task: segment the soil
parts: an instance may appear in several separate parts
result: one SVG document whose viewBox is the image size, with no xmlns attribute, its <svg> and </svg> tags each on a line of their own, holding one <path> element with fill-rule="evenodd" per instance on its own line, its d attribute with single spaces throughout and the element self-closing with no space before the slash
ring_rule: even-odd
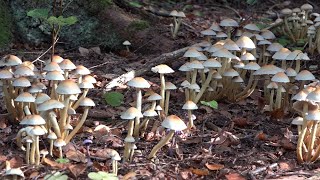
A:
<svg viewBox="0 0 320 180">
<path fill-rule="evenodd" d="M 261 97 L 261 92 L 257 89 L 250 97 L 242 101 L 235 103 L 219 100 L 217 109 L 212 109 L 202 104 L 196 112 L 195 129 L 190 132 L 183 132 L 175 135 L 175 142 L 165 146 L 157 154 L 157 158 L 151 161 L 146 159 L 153 146 L 158 143 L 161 137 L 150 138 L 150 134 L 146 134 L 136 144 L 138 148 L 131 163 L 119 163 L 119 179 L 226 179 L 230 180 L 255 179 L 319 179 L 320 167 L 319 162 L 311 164 L 297 164 L 295 149 L 297 141 L 297 130 L 295 126 L 290 125 L 291 121 L 295 114 L 291 112 L 283 114 L 279 112 L 267 113 L 262 110 L 264 103 Z M 14 124 L 10 124 L 5 116 L 6 110 L 1 105 L 0 130 L 0 169 L 3 174 L 6 160 L 11 162 L 11 167 L 21 167 L 28 179 L 40 179 L 54 171 L 64 172 L 72 179 L 87 179 L 88 172 L 103 171 L 111 171 L 111 160 L 101 156 L 108 148 L 116 149 L 122 156 L 127 123 L 119 118 L 120 113 L 124 111 L 134 102 L 135 94 L 134 90 L 124 87 L 111 90 L 123 93 L 125 97 L 123 104 L 118 107 L 112 107 L 106 104 L 103 95 L 106 84 L 115 78 L 132 70 L 140 68 L 137 64 L 143 65 L 147 61 L 164 53 L 173 51 L 201 41 L 200 31 L 209 27 L 211 23 L 225 17 L 239 18 L 234 11 L 223 5 L 208 7 L 203 4 L 193 4 L 193 9 L 189 9 L 183 26 L 176 39 L 171 39 L 170 26 L 171 18 L 155 15 L 149 11 L 151 19 L 155 16 L 160 21 L 152 22 L 151 27 L 137 34 L 133 41 L 130 53 L 125 50 L 97 53 L 90 49 L 89 55 L 83 56 L 76 50 L 64 49 L 62 45 L 57 47 L 57 53 L 63 57 L 71 59 L 76 64 L 82 64 L 90 69 L 98 82 L 88 96 L 94 100 L 97 105 L 90 112 L 85 125 L 72 141 L 63 150 L 70 162 L 65 164 L 55 163 L 55 158 L 49 157 L 40 167 L 35 167 L 24 164 L 24 152 L 18 149 L 15 143 L 15 135 L 21 126 Z M 269 0 L 250 7 L 241 3 L 234 5 L 236 11 L 242 16 L 256 22 L 268 16 L 260 14 L 265 10 L 261 7 L 269 7 L 280 2 Z M 170 106 L 170 114 L 175 114 L 187 121 L 187 114 L 181 108 L 184 102 L 184 94 L 178 90 L 171 95 Z M 42 48 L 29 47 L 28 52 L 21 48 L 0 53 L 2 55 L 11 53 L 27 59 L 36 59 L 43 50 Z M 178 67 L 184 63 L 184 59 L 180 58 L 168 63 L 177 72 L 165 77 L 169 81 L 179 84 L 183 81 L 184 74 L 177 71 Z M 159 91 L 159 79 L 157 74 L 149 72 L 142 76 L 152 83 L 152 90 Z M 82 142 L 86 139 L 93 139 L 88 155 L 87 148 Z M 111 129 L 108 131 L 93 131 L 99 125 L 105 125 Z M 301 6 L 301 1 L 292 1 L 289 7 Z M 40 144 L 42 148 L 48 148 L 47 143 L 44 139 Z M 177 3 L 175 8 L 181 8 L 188 4 L 182 3 Z M 319 11 L 320 2 L 312 2 Z M 162 4 L 152 4 L 160 10 Z M 203 16 L 195 16 L 196 12 L 201 12 Z M 142 15 L 133 13 L 132 17 Z M 151 118 L 151 124 L 155 120 Z"/>
</svg>

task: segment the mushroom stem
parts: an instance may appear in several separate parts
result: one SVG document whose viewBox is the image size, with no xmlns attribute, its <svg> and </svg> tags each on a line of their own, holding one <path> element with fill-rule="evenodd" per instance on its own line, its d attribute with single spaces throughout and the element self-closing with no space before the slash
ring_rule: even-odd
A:
<svg viewBox="0 0 320 180">
<path fill-rule="evenodd" d="M 118 167 L 117 166 L 117 161 L 116 160 L 112 160 L 112 165 L 113 173 L 117 176 Z"/>
<path fill-rule="evenodd" d="M 36 143 L 34 139 L 35 138 L 31 138 L 34 140 L 31 146 L 30 155 L 30 164 L 34 164 L 35 162 L 35 155 L 36 147 Z"/>
<path fill-rule="evenodd" d="M 309 141 L 308 146 L 309 144 L 308 148 L 308 151 L 306 161 L 310 161 L 311 159 L 312 154 L 315 142 L 316 134 L 318 126 L 318 121 L 314 121 L 312 126 L 311 137 L 312 138 L 309 138 L 310 143 Z"/>
<path fill-rule="evenodd" d="M 194 127 L 194 123 L 192 117 L 192 111 L 190 110 L 188 110 L 188 121 L 189 119 L 188 124 L 188 129 L 192 129 L 190 128 Z"/>
<path fill-rule="evenodd" d="M 297 148 L 296 150 L 298 162 L 303 163 L 301 162 L 305 162 L 304 161 L 302 153 L 302 147 L 304 143 L 304 139 L 307 131 L 307 125 L 308 123 L 306 119 L 305 121 L 305 116 L 308 111 L 308 105 L 309 104 L 305 103 L 303 105 L 303 111 L 302 113 L 303 121 L 301 133 L 300 132 L 297 144 Z M 319 147 L 318 145 L 317 150 L 319 154 L 318 155 L 320 154 L 320 146 Z M 313 161 L 312 159 L 316 156 L 313 156 L 314 157 L 310 160 Z M 315 155 L 317 154 L 317 152 L 316 151 Z"/>
<path fill-rule="evenodd" d="M 134 132 L 134 137 L 139 137 L 140 120 L 141 117 L 138 117 L 138 115 L 135 119 L 134 125 L 134 129 L 133 134 Z M 137 93 L 137 101 L 136 107 L 141 113 L 142 99 L 142 93 L 140 88 L 136 89 L 138 90 Z"/>
<path fill-rule="evenodd" d="M 19 148 L 23 150 L 25 150 L 25 149 L 22 143 L 22 134 L 27 131 L 25 130 L 27 129 L 23 128 L 19 130 L 16 136 L 16 143 Z"/>
<path fill-rule="evenodd" d="M 148 159 L 150 159 L 154 158 L 156 154 L 159 150 L 160 149 L 167 143 L 171 140 L 173 136 L 175 131 L 174 130 L 170 130 L 170 132 L 155 146 L 154 147 L 150 153 L 148 157 Z"/>
<path fill-rule="evenodd" d="M 26 159 L 26 164 L 30 164 L 30 142 L 27 142 L 26 145 L 27 146 L 26 153 L 26 158 L 25 161 Z"/>
<path fill-rule="evenodd" d="M 35 165 L 40 165 L 40 157 L 39 142 L 39 136 L 36 135 L 35 138 L 35 142 L 34 140 L 35 146 Z"/>
<path fill-rule="evenodd" d="M 70 133 L 69 135 L 65 137 L 65 142 L 67 145 L 70 141 L 79 130 L 83 125 L 87 117 L 89 111 L 89 107 L 84 107 L 84 112 L 79 122 L 76 126 Z"/>
<path fill-rule="evenodd" d="M 64 129 L 64 128 L 66 125 L 67 115 L 68 117 L 67 111 L 69 107 L 70 99 L 70 95 L 64 95 L 64 108 L 61 110 L 60 115 L 59 124 L 60 122 L 59 127 L 60 129 Z M 61 135 L 61 137 L 65 137 L 64 132 Z"/>
<path fill-rule="evenodd" d="M 58 137 L 60 138 L 61 137 L 61 133 L 60 128 L 57 121 L 56 116 L 56 114 L 52 111 L 50 111 L 48 115 L 49 117 L 49 119 L 54 131 L 57 136 Z"/>
<path fill-rule="evenodd" d="M 148 126 L 149 120 L 149 118 L 147 118 L 145 119 L 144 120 L 141 124 L 140 127 L 141 131 L 141 135 L 143 135 L 146 131 Z"/>
<path fill-rule="evenodd" d="M 166 90 L 165 93 L 166 91 L 165 105 L 165 115 L 168 115 L 169 104 L 170 96 L 170 90 Z"/>
<path fill-rule="evenodd" d="M 76 102 L 73 106 L 72 108 L 75 110 L 79 107 L 80 102 L 86 97 L 89 90 L 90 89 L 85 88 L 83 91 L 82 95 L 81 96 Z"/>
<path fill-rule="evenodd" d="M 295 70 L 298 74 L 300 71 L 301 60 L 299 59 L 296 60 L 296 65 Z"/>
<path fill-rule="evenodd" d="M 59 158 L 63 158 L 63 156 L 62 147 L 58 147 L 59 151 Z"/>
<path fill-rule="evenodd" d="M 161 88 L 160 92 L 161 90 L 160 94 L 162 98 L 160 101 L 160 106 L 163 110 L 164 109 L 165 99 L 165 79 L 164 74 L 160 73 Z"/>
<path fill-rule="evenodd" d="M 53 152 L 52 154 L 53 150 L 53 146 L 54 140 L 52 139 L 50 139 L 50 145 L 49 150 L 49 154 L 52 158 L 53 154 Z"/>
<path fill-rule="evenodd" d="M 269 103 L 270 111 L 273 111 L 273 107 L 274 95 L 274 89 L 271 89 L 270 99 Z"/>
<path fill-rule="evenodd" d="M 206 79 L 201 88 L 199 93 L 198 93 L 194 99 L 194 103 L 196 103 L 196 105 L 201 98 L 204 93 L 209 85 L 213 75 L 215 71 L 212 69 L 210 69 L 209 73 Z"/>
<path fill-rule="evenodd" d="M 282 98 L 281 85 L 279 85 L 277 91 L 276 97 L 275 108 L 277 109 L 281 108 L 281 100 Z"/>
</svg>

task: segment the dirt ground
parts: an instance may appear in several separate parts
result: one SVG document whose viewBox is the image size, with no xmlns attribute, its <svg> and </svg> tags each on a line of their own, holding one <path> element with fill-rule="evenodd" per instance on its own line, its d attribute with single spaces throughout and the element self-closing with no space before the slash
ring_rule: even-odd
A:
<svg viewBox="0 0 320 180">
<path fill-rule="evenodd" d="M 170 143 L 159 151 L 154 161 L 150 161 L 145 158 L 160 138 L 151 138 L 147 135 L 139 140 L 136 144 L 138 148 L 131 163 L 119 163 L 119 179 L 223 179 L 234 180 L 257 179 L 320 179 L 320 166 L 319 162 L 311 164 L 297 164 L 295 149 L 297 138 L 297 130 L 295 126 L 290 125 L 295 113 L 277 114 L 271 114 L 263 112 L 262 108 L 264 104 L 258 89 L 250 97 L 237 103 L 233 103 L 220 100 L 218 104 L 218 109 L 212 109 L 202 105 L 194 114 L 198 117 L 195 121 L 196 129 L 190 133 L 184 133 L 175 135 L 175 143 Z M 103 98 L 103 92 L 105 85 L 113 79 L 131 70 L 135 70 L 142 67 L 149 60 L 167 52 L 173 51 L 201 41 L 200 31 L 210 26 L 211 22 L 216 21 L 225 17 L 239 18 L 237 14 L 254 22 L 258 22 L 263 18 L 269 17 L 264 12 L 263 7 L 270 7 L 280 2 L 268 0 L 252 7 L 237 3 L 232 10 L 227 6 L 206 6 L 206 4 L 192 4 L 193 8 L 188 10 L 186 18 L 177 39 L 171 39 L 169 26 L 171 19 L 167 17 L 157 16 L 161 23 L 155 24 L 144 33 L 138 35 L 142 42 L 133 46 L 129 54 L 123 51 L 95 53 L 91 51 L 89 55 L 83 56 L 76 50 L 68 50 L 58 46 L 57 51 L 62 57 L 71 59 L 76 64 L 82 64 L 89 68 L 98 81 L 96 88 L 89 92 L 89 97 L 93 99 L 97 106 L 90 110 L 89 117 L 81 131 L 63 150 L 70 162 L 64 164 L 56 163 L 54 158 L 48 157 L 44 164 L 38 167 L 27 166 L 24 162 L 24 152 L 18 149 L 15 143 L 15 135 L 19 129 L 19 125 L 7 123 L 6 110 L 1 105 L 0 130 L 0 173 L 4 172 L 5 160 L 10 161 L 13 167 L 21 167 L 28 179 L 42 179 L 45 175 L 55 171 L 65 172 L 72 179 L 87 179 L 88 172 L 101 171 L 111 171 L 111 161 L 103 156 L 107 148 L 113 148 L 123 155 L 124 141 L 127 123 L 119 118 L 119 114 L 128 108 L 134 100 L 135 94 L 134 90 L 116 88 L 111 91 L 119 91 L 125 95 L 125 99 L 122 105 L 114 108 L 106 104 Z M 184 92 L 176 91 L 171 95 L 170 106 L 170 114 L 176 114 L 186 121 L 187 115 L 181 108 L 184 102 Z M 27 52 L 22 48 L 0 53 L 2 55 L 11 53 L 27 59 L 35 59 L 44 50 L 31 47 Z M 166 77 L 166 79 L 179 85 L 183 80 L 184 75 L 176 70 L 185 61 L 182 57 L 168 63 L 177 72 Z M 142 76 L 153 83 L 153 90 L 159 90 L 159 77 L 149 71 Z M 107 125 L 111 131 L 93 131 L 97 125 Z M 82 143 L 84 139 L 93 139 L 89 152 Z M 302 2 L 298 1 L 292 1 L 289 7 L 300 6 Z M 42 148 L 47 148 L 47 143 L 44 139 L 40 144 Z M 177 3 L 175 8 L 182 8 L 187 4 Z M 312 1 L 318 11 L 320 2 Z M 201 12 L 203 16 L 195 16 L 196 12 Z"/>
</svg>

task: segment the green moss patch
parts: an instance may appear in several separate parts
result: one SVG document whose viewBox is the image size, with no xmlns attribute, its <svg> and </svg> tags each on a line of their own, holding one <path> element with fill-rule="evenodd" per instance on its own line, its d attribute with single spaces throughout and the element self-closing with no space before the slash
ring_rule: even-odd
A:
<svg viewBox="0 0 320 180">
<path fill-rule="evenodd" d="M 142 20 L 137 20 L 132 22 L 131 22 L 127 28 L 128 31 L 141 31 L 150 27 L 150 26 L 149 22 Z"/>
</svg>

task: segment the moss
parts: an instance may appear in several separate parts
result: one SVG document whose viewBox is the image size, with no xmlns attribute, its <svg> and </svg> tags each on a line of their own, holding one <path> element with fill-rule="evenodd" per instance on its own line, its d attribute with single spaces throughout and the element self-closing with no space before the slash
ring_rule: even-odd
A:
<svg viewBox="0 0 320 180">
<path fill-rule="evenodd" d="M 93 1 L 88 1 L 89 3 L 87 7 L 88 11 L 93 14 L 97 14 L 98 13 L 106 8 L 107 8 L 113 4 L 113 1 L 111 0 L 95 0 Z"/>
<path fill-rule="evenodd" d="M 11 22 L 11 16 L 9 10 L 8 12 L 8 7 L 6 3 L 1 3 L 0 6 L 0 41 L 0 48 L 3 48 L 9 44 L 11 40 L 12 35 L 10 30 L 11 30 L 12 25 Z"/>
<path fill-rule="evenodd" d="M 131 22 L 127 28 L 128 31 L 141 31 L 150 27 L 150 26 L 149 22 L 142 20 L 137 20 L 132 22 Z"/>
</svg>

